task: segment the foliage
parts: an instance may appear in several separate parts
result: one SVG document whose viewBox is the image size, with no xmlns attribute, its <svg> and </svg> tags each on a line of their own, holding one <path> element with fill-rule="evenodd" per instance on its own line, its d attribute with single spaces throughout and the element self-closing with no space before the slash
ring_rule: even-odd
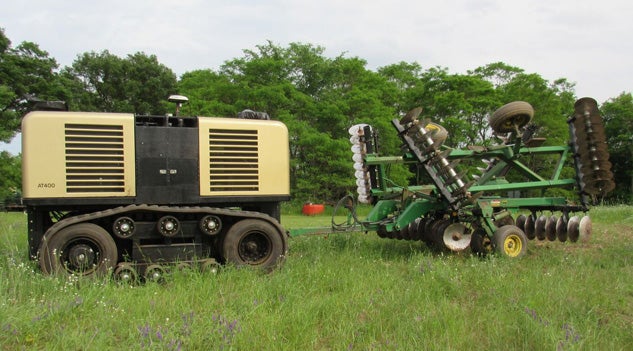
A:
<svg viewBox="0 0 633 351">
<path fill-rule="evenodd" d="M 21 156 L 13 156 L 3 150 L 0 154 L 0 202 L 15 200 L 15 197 L 21 195 Z"/>
<path fill-rule="evenodd" d="M 69 102 L 73 110 L 88 111 L 121 112 L 132 112 L 140 114 L 163 114 L 167 112 L 166 98 L 175 92 L 176 86 L 176 76 L 170 69 L 159 63 L 156 56 L 152 55 L 148 56 L 140 52 L 123 59 L 104 50 L 100 53 L 91 52 L 82 54 L 73 62 L 72 66 L 63 69 L 62 76 L 73 91 L 73 97 Z"/>
<path fill-rule="evenodd" d="M 129 349 L 150 350 L 415 350 L 465 350 L 475 348 L 495 350 L 629 350 L 633 348 L 631 325 L 633 273 L 631 264 L 633 207 L 619 206 L 592 208 L 593 234 L 590 243 L 530 242 L 527 257 L 517 260 L 493 256 L 483 259 L 465 253 L 461 255 L 438 255 L 419 242 L 379 239 L 375 233 L 345 233 L 297 237 L 290 240 L 290 252 L 284 267 L 270 274 L 262 274 L 246 269 L 225 268 L 216 276 L 192 270 L 173 272 L 163 284 L 121 285 L 108 279 L 89 280 L 43 276 L 26 255 L 26 219 L 23 214 L 0 214 L 0 329 L 0 345 L 7 350 L 48 349 L 120 350 L 122 345 Z M 288 229 L 328 224 L 331 218 L 283 215 L 282 222 Z"/>
<path fill-rule="evenodd" d="M 621 201 L 633 202 L 633 96 L 629 93 L 622 93 L 620 96 L 610 99 L 601 106 L 601 110 L 603 114 L 605 129 L 608 138 L 607 142 L 610 155 L 610 160 L 616 184 L 616 190 L 611 193 L 611 197 Z"/>
<path fill-rule="evenodd" d="M 38 99 L 55 99 L 64 98 L 64 92 L 55 72 L 58 66 L 55 59 L 49 57 L 47 52 L 40 49 L 38 45 L 30 42 L 23 42 L 15 47 L 11 47 L 11 41 L 4 35 L 4 30 L 0 28 L 0 141 L 9 142 L 20 128 L 21 118 L 27 111 L 29 107 L 29 100 Z"/>
</svg>

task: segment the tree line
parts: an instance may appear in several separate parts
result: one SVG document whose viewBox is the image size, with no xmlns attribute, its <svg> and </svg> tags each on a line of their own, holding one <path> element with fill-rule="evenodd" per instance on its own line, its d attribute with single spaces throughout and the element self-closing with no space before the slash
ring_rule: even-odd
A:
<svg viewBox="0 0 633 351">
<path fill-rule="evenodd" d="M 574 84 L 562 78 L 550 82 L 537 74 L 500 62 L 492 63 L 458 75 L 442 67 L 423 68 L 419 63 L 401 62 L 370 70 L 362 57 L 324 57 L 325 48 L 303 43 L 292 43 L 284 47 L 268 42 L 243 52 L 243 56 L 226 61 L 217 70 L 203 69 L 187 72 L 178 77 L 155 56 L 139 52 L 121 58 L 106 51 L 80 53 L 70 66 L 62 67 L 35 43 L 23 42 L 16 46 L 0 30 L 0 141 L 9 141 L 20 129 L 20 120 L 35 100 L 63 100 L 75 111 L 130 112 L 141 114 L 166 114 L 172 109 L 166 98 L 171 94 L 188 95 L 189 101 L 181 112 L 188 115 L 232 117 L 244 109 L 263 111 L 288 125 L 291 156 L 291 193 L 297 201 L 334 201 L 355 188 L 348 131 L 352 124 L 369 123 L 377 131 L 382 155 L 399 154 L 400 142 L 390 122 L 418 105 L 424 108 L 423 116 L 444 126 L 450 133 L 445 144 L 459 148 L 474 144 L 487 145 L 500 142 L 491 136 L 487 122 L 488 116 L 505 103 L 518 100 L 530 102 L 535 110 L 534 123 L 538 136 L 546 137 L 548 145 L 564 145 L 569 138 L 566 120 L 572 112 L 575 99 Z M 628 202 L 633 201 L 633 98 L 630 92 L 601 103 L 617 189 L 609 195 L 609 201 Z M 7 197 L 20 187 L 20 157 L 1 152 L 0 157 L 0 198 Z M 405 186 L 415 178 L 415 169 L 395 165 L 390 171 L 390 181 Z M 554 166 L 546 164 L 531 165 L 536 168 Z"/>
</svg>

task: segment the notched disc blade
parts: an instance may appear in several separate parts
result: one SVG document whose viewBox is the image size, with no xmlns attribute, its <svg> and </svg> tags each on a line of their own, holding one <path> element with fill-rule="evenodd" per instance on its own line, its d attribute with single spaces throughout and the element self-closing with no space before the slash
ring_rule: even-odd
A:
<svg viewBox="0 0 633 351">
<path fill-rule="evenodd" d="M 579 226 L 580 220 L 578 216 L 574 216 L 569 219 L 567 226 L 567 231 L 568 237 L 571 242 L 577 242 L 579 238 L 580 233 L 579 232 Z"/>
</svg>

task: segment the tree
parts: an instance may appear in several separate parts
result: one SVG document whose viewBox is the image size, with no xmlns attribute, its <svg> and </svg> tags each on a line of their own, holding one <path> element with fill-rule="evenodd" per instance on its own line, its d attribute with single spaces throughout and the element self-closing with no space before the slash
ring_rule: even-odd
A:
<svg viewBox="0 0 633 351">
<path fill-rule="evenodd" d="M 156 56 L 152 55 L 148 56 L 140 51 L 123 59 L 104 50 L 100 53 L 91 52 L 80 55 L 69 68 L 65 68 L 62 73 L 73 91 L 73 100 L 69 103 L 72 109 L 85 111 L 130 112 L 141 114 L 165 114 L 168 110 L 167 97 L 176 92 L 176 75 L 168 68 L 158 62 Z"/>
<path fill-rule="evenodd" d="M 631 93 L 623 93 L 617 97 L 611 99 L 601 105 L 601 110 L 603 115 L 608 146 L 616 188 L 610 195 L 610 197 L 619 201 L 633 202 L 633 97 Z"/>
<path fill-rule="evenodd" d="M 9 201 L 9 202 L 15 198 L 20 196 L 21 192 L 21 156 L 13 156 L 3 150 L 0 154 L 0 202 Z"/>
<path fill-rule="evenodd" d="M 57 77 L 56 69 L 58 65 L 54 59 L 49 57 L 47 52 L 39 48 L 36 44 L 29 42 L 23 42 L 13 49 L 10 41 L 4 34 L 4 30 L 0 28 L 0 141 L 9 142 L 20 129 L 21 117 L 28 111 L 30 98 L 49 99 L 59 99 L 63 92 L 63 87 Z"/>
</svg>

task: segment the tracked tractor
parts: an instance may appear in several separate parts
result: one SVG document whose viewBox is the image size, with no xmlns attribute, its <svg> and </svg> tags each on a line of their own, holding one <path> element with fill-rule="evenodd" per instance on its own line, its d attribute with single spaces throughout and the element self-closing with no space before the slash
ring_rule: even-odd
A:
<svg viewBox="0 0 633 351">
<path fill-rule="evenodd" d="M 38 262 L 43 272 L 82 275 L 110 274 L 122 280 L 161 279 L 168 270 L 186 267 L 215 271 L 219 264 L 228 263 L 270 269 L 282 263 L 287 251 L 287 233 L 280 224 L 280 203 L 289 199 L 289 158 L 287 128 L 282 122 L 270 120 L 266 114 L 250 111 L 239 118 L 179 116 L 179 107 L 188 100 L 180 95 L 169 98 L 178 108 L 175 115 L 141 115 L 118 113 L 67 112 L 63 107 L 28 113 L 22 121 L 23 165 L 23 199 L 28 216 L 29 255 Z"/>
<path fill-rule="evenodd" d="M 529 239 L 570 241 L 587 240 L 591 233 L 591 218 L 587 215 L 592 197 L 604 195 L 615 188 L 602 120 L 595 99 L 582 97 L 575 104 L 575 110 L 567 120 L 570 138 L 568 145 L 558 146 L 542 146 L 544 138 L 533 138 L 529 124 L 535 111 L 528 102 L 516 101 L 503 106 L 490 116 L 489 123 L 493 132 L 499 139 L 499 144 L 490 146 L 470 146 L 464 149 L 451 148 L 444 145 L 448 132 L 440 125 L 421 118 L 422 108 L 416 108 L 401 118 L 392 120 L 392 124 L 402 143 L 403 155 L 384 156 L 379 153 L 376 133 L 370 125 L 360 124 L 350 128 L 354 164 L 359 202 L 370 203 L 373 207 L 369 215 L 358 223 L 364 231 L 375 231 L 380 237 L 409 240 L 421 240 L 435 249 L 460 252 L 468 248 L 478 254 L 486 254 L 494 250 L 506 256 L 517 257 L 525 255 Z M 394 162 L 417 166 L 429 183 L 396 187 L 387 181 L 386 169 Z M 541 196 L 545 190 L 557 187 L 571 189 L 578 195 L 573 198 Z M 556 160 L 550 174 L 529 167 L 543 157 Z M 476 173 L 468 174 L 468 170 L 460 170 L 460 162 L 481 164 Z M 571 164 L 576 174 L 568 179 L 562 177 L 564 167 Z M 528 196 L 535 193 L 540 196 Z"/>
</svg>

